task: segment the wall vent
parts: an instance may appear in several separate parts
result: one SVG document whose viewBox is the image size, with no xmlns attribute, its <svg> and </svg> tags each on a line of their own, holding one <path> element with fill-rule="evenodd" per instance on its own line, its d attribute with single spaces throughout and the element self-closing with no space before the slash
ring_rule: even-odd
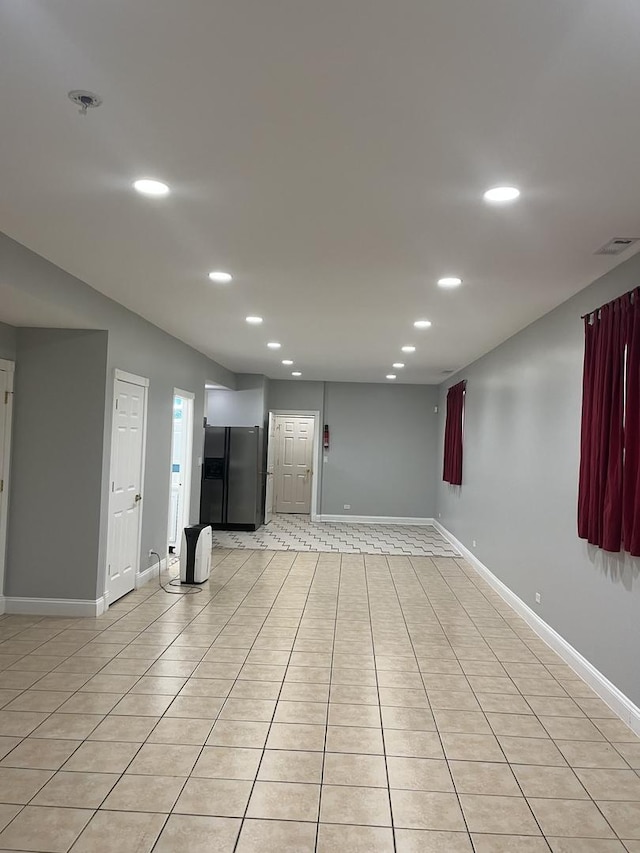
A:
<svg viewBox="0 0 640 853">
<path fill-rule="evenodd" d="M 624 252 L 631 246 L 640 240 L 640 238 L 614 238 L 594 253 L 597 255 L 618 255 Z"/>
</svg>

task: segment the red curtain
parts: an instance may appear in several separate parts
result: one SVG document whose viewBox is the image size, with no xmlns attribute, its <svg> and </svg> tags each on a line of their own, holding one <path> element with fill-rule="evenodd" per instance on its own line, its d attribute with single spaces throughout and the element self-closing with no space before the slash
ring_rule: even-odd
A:
<svg viewBox="0 0 640 853">
<path fill-rule="evenodd" d="M 639 289 L 612 302 L 585 318 L 585 343 L 583 383 L 580 472 L 578 502 L 578 535 L 606 551 L 617 552 L 623 547 L 635 555 L 640 555 L 640 409 L 640 332 Z"/>
<path fill-rule="evenodd" d="M 464 405 L 466 380 L 453 386 L 448 390 L 447 399 L 444 445 L 443 480 L 454 485 L 462 485 L 463 435 Z"/>
</svg>

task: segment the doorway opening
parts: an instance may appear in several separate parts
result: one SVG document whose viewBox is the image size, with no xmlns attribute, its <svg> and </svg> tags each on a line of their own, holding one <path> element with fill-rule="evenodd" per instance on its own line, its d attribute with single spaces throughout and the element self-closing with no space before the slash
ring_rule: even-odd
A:
<svg viewBox="0 0 640 853">
<path fill-rule="evenodd" d="M 6 537 L 9 484 L 11 429 L 12 415 L 14 362 L 0 359 L 0 597 L 4 591 L 4 580 L 6 553 Z"/>
<path fill-rule="evenodd" d="M 148 379 L 116 369 L 114 383 L 112 436 L 109 487 L 109 504 L 107 566 L 105 596 L 109 605 L 134 589 L 139 570 L 141 545 L 143 494 L 147 417 Z"/>
<path fill-rule="evenodd" d="M 191 495 L 191 478 L 193 443 L 194 394 L 180 389 L 174 389 L 172 416 L 172 433 L 170 471 L 170 487 L 168 533 L 168 552 L 179 557 L 184 527 L 189 526 Z"/>
<path fill-rule="evenodd" d="M 274 513 L 292 513 L 310 515 L 313 520 L 317 513 L 319 479 L 316 475 L 320 461 L 320 447 L 319 412 L 274 410 L 269 413 L 266 478 L 265 513 L 265 525 L 271 521 Z"/>
</svg>

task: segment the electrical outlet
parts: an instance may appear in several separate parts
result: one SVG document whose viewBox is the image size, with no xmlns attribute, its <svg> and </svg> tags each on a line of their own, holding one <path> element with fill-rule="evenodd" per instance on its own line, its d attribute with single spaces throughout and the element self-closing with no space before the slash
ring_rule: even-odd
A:
<svg viewBox="0 0 640 853">
<path fill-rule="evenodd" d="M 537 604 L 540 604 L 541 602 L 541 594 L 537 592 L 535 594 L 535 600 Z"/>
<path fill-rule="evenodd" d="M 474 540 L 476 539 L 472 540 L 472 547 L 476 548 L 476 540 Z"/>
<path fill-rule="evenodd" d="M 351 505 L 349 504 L 344 504 L 343 507 L 345 510 L 349 510 L 351 509 Z"/>
<path fill-rule="evenodd" d="M 438 519 L 442 518 L 441 517 L 441 513 L 439 511 L 438 513 Z"/>
<path fill-rule="evenodd" d="M 151 557 L 154 555 L 154 551 L 153 549 L 149 549 L 148 556 Z"/>
</svg>

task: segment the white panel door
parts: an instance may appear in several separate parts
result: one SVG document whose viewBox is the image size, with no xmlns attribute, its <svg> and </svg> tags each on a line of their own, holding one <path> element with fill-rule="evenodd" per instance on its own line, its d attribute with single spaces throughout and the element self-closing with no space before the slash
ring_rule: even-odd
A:
<svg viewBox="0 0 640 853">
<path fill-rule="evenodd" d="M 134 589 L 139 560 L 139 537 L 141 520 L 143 452 L 145 422 L 144 417 L 145 388 L 117 378 L 115 384 L 112 447 L 107 591 L 110 603 Z"/>
<path fill-rule="evenodd" d="M 314 427 L 314 418 L 310 417 L 278 415 L 277 420 L 277 456 L 275 469 L 276 491 L 276 512 L 309 514 L 311 506 L 312 471 Z"/>
<path fill-rule="evenodd" d="M 275 479 L 276 439 L 276 417 L 269 412 L 267 454 L 266 477 L 265 512 L 264 525 L 269 524 L 272 520 L 274 507 Z"/>
<path fill-rule="evenodd" d="M 8 503 L 9 449 L 11 404 L 12 378 L 13 374 L 0 368 L 0 595 L 4 588 L 4 569 L 5 563 L 6 541 L 7 507 Z"/>
</svg>

